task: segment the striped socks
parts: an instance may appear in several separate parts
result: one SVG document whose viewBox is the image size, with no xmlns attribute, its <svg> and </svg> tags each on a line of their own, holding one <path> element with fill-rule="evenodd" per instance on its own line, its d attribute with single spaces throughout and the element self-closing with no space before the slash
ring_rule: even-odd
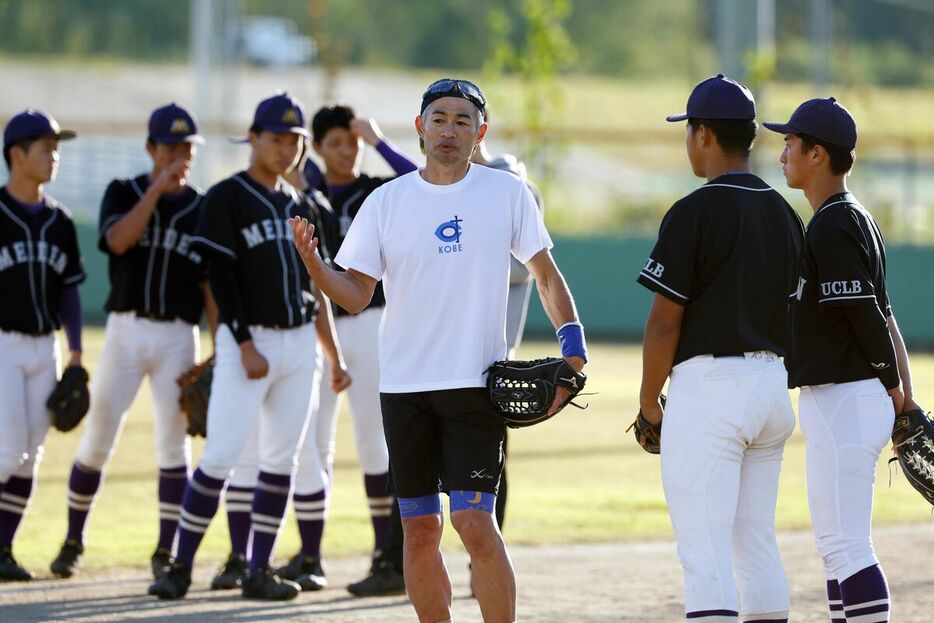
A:
<svg viewBox="0 0 934 623">
<path fill-rule="evenodd" d="M 177 529 L 181 509 L 181 505 L 187 479 L 187 467 L 183 465 L 178 467 L 160 469 L 158 483 L 159 515 L 159 534 L 157 548 L 171 550 Z"/>
<path fill-rule="evenodd" d="M 15 534 L 27 509 L 33 488 L 33 477 L 25 478 L 15 476 L 11 476 L 4 485 L 0 497 L 0 545 L 12 545 Z"/>
<path fill-rule="evenodd" d="M 68 488 L 68 526 L 66 539 L 83 543 L 87 519 L 96 494 L 100 487 L 102 479 L 102 471 L 93 470 L 75 462 L 70 473 Z"/>
<path fill-rule="evenodd" d="M 736 623 L 739 613 L 732 610 L 721 609 L 715 610 L 695 611 L 686 613 L 686 619 L 692 623 Z"/>
<path fill-rule="evenodd" d="M 327 498 L 326 489 L 310 494 L 296 494 L 292 497 L 301 540 L 301 552 L 308 556 L 320 557 L 320 550 L 327 508 Z"/>
<path fill-rule="evenodd" d="M 828 601 L 831 619 L 831 623 L 846 623 L 843 606 L 842 596 L 841 596 L 839 583 L 835 580 L 826 580 Z"/>
<path fill-rule="evenodd" d="M 246 558 L 248 549 L 251 526 L 251 514 L 255 488 L 228 485 L 225 494 L 225 502 L 231 546 L 231 551 Z"/>
<path fill-rule="evenodd" d="M 876 564 L 862 570 L 840 583 L 840 594 L 842 598 L 842 607 L 847 621 L 863 623 L 888 623 L 890 606 L 888 589 L 886 579 L 880 567 Z"/>
<path fill-rule="evenodd" d="M 364 474 L 365 489 L 368 500 L 374 534 L 374 550 L 380 552 L 384 551 L 388 545 L 392 507 L 394 503 L 394 498 L 389 492 L 389 473 L 384 473 L 373 475 Z"/>
<path fill-rule="evenodd" d="M 291 485 L 291 475 L 280 475 L 260 471 L 253 501 L 251 518 L 252 526 L 252 544 L 249 565 L 250 573 L 254 573 L 261 567 L 269 563 L 281 523 L 287 508 Z"/>
<path fill-rule="evenodd" d="M 225 482 L 224 480 L 212 478 L 203 473 L 200 468 L 195 470 L 185 489 L 180 516 L 178 535 L 178 544 L 176 560 L 191 568 L 196 553 L 202 539 L 219 505 L 219 498 Z"/>
</svg>

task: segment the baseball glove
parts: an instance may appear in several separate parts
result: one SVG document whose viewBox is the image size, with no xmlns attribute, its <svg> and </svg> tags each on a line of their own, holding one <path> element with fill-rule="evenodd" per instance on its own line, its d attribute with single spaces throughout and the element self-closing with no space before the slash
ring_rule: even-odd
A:
<svg viewBox="0 0 934 623">
<path fill-rule="evenodd" d="M 561 358 L 546 358 L 529 361 L 497 361 L 488 368 L 487 388 L 491 399 L 497 411 L 511 428 L 519 428 L 533 425 L 550 418 L 569 404 L 581 409 L 586 408 L 571 402 L 582 390 L 586 382 L 586 375 L 577 372 Z M 549 415 L 548 411 L 555 397 L 557 386 L 565 388 L 570 394 L 567 399 L 554 413 Z"/>
<path fill-rule="evenodd" d="M 661 421 L 655 424 L 648 422 L 643 415 L 641 407 L 635 420 L 626 431 L 634 430 L 634 435 L 637 442 L 645 451 L 651 454 L 660 454 Z M 666 398 L 664 394 L 658 396 L 663 409 L 666 403 Z"/>
<path fill-rule="evenodd" d="M 206 437 L 207 431 L 207 413 L 213 376 L 214 357 L 192 367 L 177 379 L 177 383 L 181 389 L 179 401 L 181 410 L 185 416 L 188 423 L 187 430 L 187 435 Z"/>
<path fill-rule="evenodd" d="M 60 379 L 46 402 L 47 409 L 53 425 L 58 431 L 67 432 L 75 428 L 85 416 L 89 408 L 88 372 L 81 366 L 68 366 L 64 371 Z"/>
<path fill-rule="evenodd" d="M 934 505 L 934 424 L 928 414 L 919 409 L 912 409 L 896 417 L 892 436 L 894 456 L 889 462 L 898 461 L 908 481 L 922 496 L 929 503 Z"/>
</svg>

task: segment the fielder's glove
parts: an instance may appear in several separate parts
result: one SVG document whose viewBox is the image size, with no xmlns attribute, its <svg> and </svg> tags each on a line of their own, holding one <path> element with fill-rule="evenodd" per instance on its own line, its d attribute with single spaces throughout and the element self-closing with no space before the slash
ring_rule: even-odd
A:
<svg viewBox="0 0 934 623">
<path fill-rule="evenodd" d="M 571 402 L 583 388 L 587 377 L 582 373 L 578 373 L 561 358 L 546 358 L 532 361 L 497 361 L 488 368 L 487 388 L 491 399 L 497 411 L 511 428 L 519 428 L 533 425 L 550 418 L 569 404 L 579 408 L 586 408 Z M 564 387 L 570 394 L 567 399 L 554 413 L 549 415 L 548 411 L 555 398 L 556 386 Z"/>
<path fill-rule="evenodd" d="M 206 437 L 207 431 L 207 413 L 213 376 L 214 357 L 192 367 L 177 379 L 177 383 L 181 389 L 179 401 L 181 410 L 185 416 L 188 423 L 187 430 L 187 435 Z"/>
<path fill-rule="evenodd" d="M 928 415 L 920 409 L 912 409 L 896 417 L 892 435 L 894 456 L 889 462 L 898 461 L 908 481 L 922 496 L 929 503 L 934 505 L 934 424 Z"/>
<path fill-rule="evenodd" d="M 46 402 L 47 409 L 53 425 L 58 431 L 67 432 L 75 428 L 85 416 L 89 408 L 88 372 L 81 366 L 69 366 L 64 371 L 61 378 Z"/>
<path fill-rule="evenodd" d="M 626 431 L 634 430 L 634 435 L 637 442 L 645 451 L 651 454 L 660 454 L 661 421 L 655 424 L 653 424 L 646 420 L 640 407 L 640 409 L 635 420 Z M 663 408 L 666 403 L 666 396 L 663 394 L 658 397 Z"/>
</svg>

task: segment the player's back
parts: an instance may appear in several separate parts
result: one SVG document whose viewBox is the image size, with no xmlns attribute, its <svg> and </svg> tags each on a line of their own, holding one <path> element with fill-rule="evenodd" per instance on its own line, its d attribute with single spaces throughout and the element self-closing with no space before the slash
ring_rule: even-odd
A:
<svg viewBox="0 0 934 623">
<path fill-rule="evenodd" d="M 796 264 L 803 240 L 803 223 L 781 195 L 756 176 L 744 173 L 720 176 L 673 205 L 661 227 L 678 228 L 677 236 L 666 236 L 679 263 L 666 269 L 685 274 L 678 287 L 686 308 L 675 363 L 703 354 L 739 353 L 758 350 L 770 350 L 782 355 L 786 352 L 788 299 L 796 280 Z M 642 273 L 652 275 L 653 266 L 647 265 Z"/>
</svg>

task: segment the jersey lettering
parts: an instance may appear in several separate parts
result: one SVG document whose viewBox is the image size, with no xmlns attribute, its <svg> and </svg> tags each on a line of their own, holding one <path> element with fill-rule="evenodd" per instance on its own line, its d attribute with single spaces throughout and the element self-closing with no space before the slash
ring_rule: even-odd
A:
<svg viewBox="0 0 934 623">
<path fill-rule="evenodd" d="M 643 269 L 643 271 L 647 273 L 652 275 L 657 278 L 661 278 L 664 272 L 665 268 L 663 265 L 650 258 L 647 259 Z"/>
<path fill-rule="evenodd" d="M 36 262 L 49 265 L 57 274 L 62 274 L 68 264 L 68 257 L 57 245 L 51 245 L 44 241 L 36 242 L 28 241 L 18 241 L 0 248 L 0 272 L 17 265 L 32 262 Z"/>
<path fill-rule="evenodd" d="M 292 232 L 286 220 L 280 219 L 264 219 L 240 230 L 249 250 L 263 243 L 278 240 L 285 240 L 291 242 L 292 236 Z"/>
<path fill-rule="evenodd" d="M 860 294 L 862 291 L 861 281 L 857 280 L 852 280 L 848 281 L 843 281 L 821 282 L 821 292 L 824 297 Z"/>
<path fill-rule="evenodd" d="M 202 260 L 201 255 L 195 251 L 190 250 L 191 236 L 186 233 L 180 233 L 174 228 L 163 228 L 159 226 L 147 227 L 143 232 L 137 244 L 142 248 L 147 248 L 154 246 L 166 251 L 173 251 L 195 263 L 200 264 Z"/>
</svg>

